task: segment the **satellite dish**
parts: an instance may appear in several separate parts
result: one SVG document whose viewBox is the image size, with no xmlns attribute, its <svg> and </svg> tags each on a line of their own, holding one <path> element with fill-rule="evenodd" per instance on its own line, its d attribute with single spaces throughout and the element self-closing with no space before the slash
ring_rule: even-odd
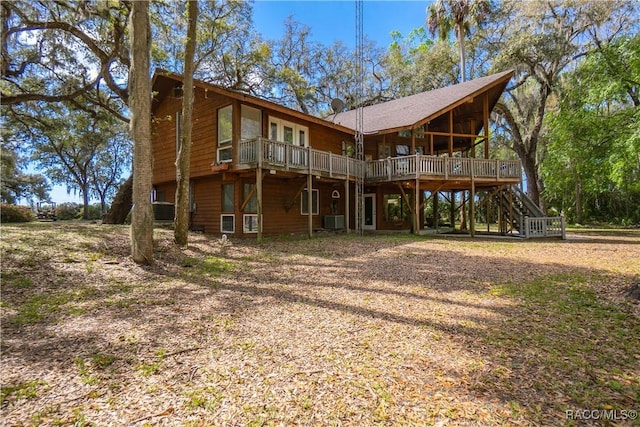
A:
<svg viewBox="0 0 640 427">
<path fill-rule="evenodd" d="M 338 98 L 334 98 L 331 102 L 331 107 L 335 114 L 342 112 L 344 108 L 345 104 L 342 100 Z"/>
</svg>

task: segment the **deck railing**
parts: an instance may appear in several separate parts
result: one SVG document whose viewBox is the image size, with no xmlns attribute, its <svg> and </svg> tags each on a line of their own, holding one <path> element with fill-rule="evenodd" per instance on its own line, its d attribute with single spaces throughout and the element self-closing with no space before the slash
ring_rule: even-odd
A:
<svg viewBox="0 0 640 427">
<path fill-rule="evenodd" d="M 403 157 L 397 157 L 371 161 L 367 161 L 367 171 L 366 178 L 374 180 L 390 180 L 414 177 L 431 176 L 443 177 L 445 179 L 463 177 L 488 178 L 494 178 L 498 180 L 502 178 L 510 178 L 519 179 L 521 175 L 521 163 L 517 160 L 501 160 L 427 156 L 428 155 L 414 155 Z"/>
<path fill-rule="evenodd" d="M 259 164 L 265 167 L 278 167 L 295 170 L 301 170 L 315 174 L 323 174 L 331 177 L 335 175 L 342 176 L 356 176 L 364 172 L 364 162 L 344 156 L 325 151 L 316 150 L 310 147 L 302 147 L 263 138 L 257 138 L 253 140 L 241 142 L 239 146 L 239 164 Z"/>
<path fill-rule="evenodd" d="M 286 169 L 303 170 L 309 173 L 331 176 L 357 176 L 364 173 L 366 179 L 383 181 L 406 179 L 414 177 L 437 177 L 445 179 L 467 177 L 499 180 L 504 178 L 517 179 L 521 178 L 521 164 L 519 160 L 499 160 L 419 155 L 389 158 L 364 162 L 348 157 L 307 147 L 302 147 L 263 138 L 240 142 L 238 164 L 259 164 L 265 167 L 280 167 Z"/>
<path fill-rule="evenodd" d="M 521 229 L 524 238 L 545 237 L 562 237 L 562 239 L 566 239 L 566 235 L 565 220 L 563 216 L 555 217 L 531 217 L 525 216 L 523 219 L 523 223 Z"/>
</svg>

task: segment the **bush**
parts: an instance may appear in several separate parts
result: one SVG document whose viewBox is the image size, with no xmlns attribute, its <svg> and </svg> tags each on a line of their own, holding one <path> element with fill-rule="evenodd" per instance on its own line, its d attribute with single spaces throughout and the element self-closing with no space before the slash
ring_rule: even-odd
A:
<svg viewBox="0 0 640 427">
<path fill-rule="evenodd" d="M 95 203 L 90 205 L 89 206 L 89 218 L 87 219 L 94 220 L 101 220 L 102 218 L 101 206 L 100 203 Z"/>
<path fill-rule="evenodd" d="M 6 204 L 2 203 L 0 206 L 0 223 L 23 222 L 29 222 L 35 219 L 33 214 L 30 208 L 25 206 L 19 206 Z"/>
<path fill-rule="evenodd" d="M 56 212 L 58 220 L 69 220 L 82 218 L 82 206 L 77 203 L 68 202 L 70 203 L 64 203 L 57 206 Z"/>
</svg>

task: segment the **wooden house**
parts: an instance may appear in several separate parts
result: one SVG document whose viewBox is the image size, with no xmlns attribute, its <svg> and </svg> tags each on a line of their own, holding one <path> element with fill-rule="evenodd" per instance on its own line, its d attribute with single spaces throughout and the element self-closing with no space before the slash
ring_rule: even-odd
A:
<svg viewBox="0 0 640 427">
<path fill-rule="evenodd" d="M 521 182 L 521 166 L 518 160 L 489 160 L 488 122 L 490 113 L 512 75 L 511 70 L 468 82 L 363 108 L 364 159 L 355 159 L 356 111 L 341 112 L 325 119 L 312 116 L 245 94 L 225 89 L 199 81 L 195 82 L 190 184 L 191 227 L 209 233 L 223 233 L 237 236 L 297 234 L 310 234 L 319 229 L 356 229 L 356 189 L 364 193 L 360 206 L 362 230 L 412 230 L 419 233 L 430 221 L 424 216 L 422 207 L 429 198 L 438 193 L 466 192 L 472 201 L 476 191 L 494 191 Z M 171 219 L 176 186 L 175 164 L 181 124 L 182 80 L 180 75 L 157 70 L 153 83 L 153 167 L 154 201 L 159 210 L 165 204 Z"/>
</svg>

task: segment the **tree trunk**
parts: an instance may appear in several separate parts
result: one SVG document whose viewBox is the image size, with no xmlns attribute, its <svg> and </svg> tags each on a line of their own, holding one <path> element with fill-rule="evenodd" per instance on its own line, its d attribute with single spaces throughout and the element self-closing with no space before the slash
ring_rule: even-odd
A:
<svg viewBox="0 0 640 427">
<path fill-rule="evenodd" d="M 89 198 L 88 185 L 82 189 L 83 201 L 83 218 L 84 220 L 88 220 L 90 216 L 89 213 Z"/>
<path fill-rule="evenodd" d="M 521 156 L 522 165 L 524 170 L 527 182 L 527 194 L 532 200 L 536 205 L 540 206 L 540 196 L 539 181 L 536 163 L 535 158 L 535 153 L 525 153 L 527 155 Z"/>
<path fill-rule="evenodd" d="M 131 175 L 120 187 L 113 201 L 109 210 L 104 217 L 102 223 L 105 224 L 124 224 L 125 220 L 131 209 L 132 203 L 132 193 L 133 175 Z"/>
<path fill-rule="evenodd" d="M 194 59 L 196 40 L 196 28 L 198 8 L 196 0 L 189 0 L 188 5 L 188 28 L 184 62 L 183 93 L 182 118 L 182 133 L 180 137 L 180 145 L 176 162 L 176 177 L 177 187 L 175 201 L 175 220 L 174 239 L 177 244 L 186 246 L 188 242 L 190 203 L 189 185 L 192 124 L 192 119 L 194 92 L 193 87 Z"/>
<path fill-rule="evenodd" d="M 465 60 L 464 34 L 464 27 L 462 22 L 457 24 L 457 34 L 459 46 L 460 62 L 461 71 L 460 69 L 461 81 L 464 82 L 466 81 L 465 72 L 466 65 Z"/>
<path fill-rule="evenodd" d="M 582 192 L 581 181 L 579 177 L 578 177 L 575 184 L 575 188 L 576 196 L 575 194 L 576 204 L 576 212 L 575 216 L 577 224 L 582 224 L 583 220 L 582 205 Z"/>
<path fill-rule="evenodd" d="M 151 116 L 151 81 L 149 72 L 150 68 L 150 39 L 149 6 L 148 1 L 133 1 L 130 20 L 131 54 L 131 63 L 129 76 L 130 104 L 131 117 L 130 124 L 130 130 L 134 144 L 133 167 L 133 208 L 131 220 L 131 252 L 134 262 L 142 264 L 149 264 L 153 262 L 153 212 L 150 199 L 152 188 Z"/>
</svg>

